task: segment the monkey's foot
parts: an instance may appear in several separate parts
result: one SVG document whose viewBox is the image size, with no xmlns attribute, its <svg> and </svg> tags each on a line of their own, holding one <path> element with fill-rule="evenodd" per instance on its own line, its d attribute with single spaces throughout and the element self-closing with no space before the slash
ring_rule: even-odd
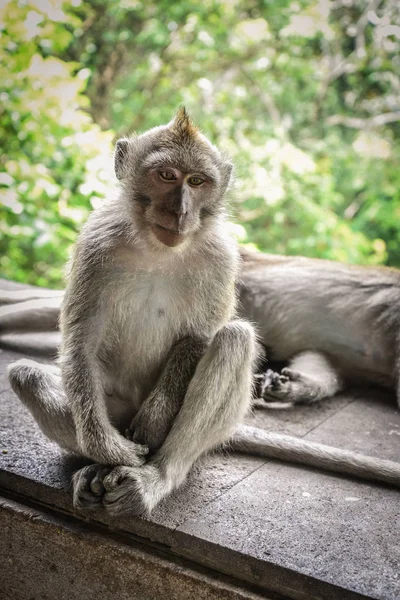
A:
<svg viewBox="0 0 400 600">
<path fill-rule="evenodd" d="M 159 470 L 151 465 L 136 468 L 123 466 L 112 467 L 100 465 L 91 465 L 82 469 L 75 474 L 73 479 L 74 493 L 74 506 L 79 509 L 89 509 L 98 507 L 102 505 L 110 515 L 115 516 L 126 514 L 148 515 L 155 506 L 170 490 L 162 478 Z"/>
<path fill-rule="evenodd" d="M 103 479 L 113 468 L 99 464 L 94 464 L 83 468 L 76 472 L 73 477 L 73 503 L 75 508 L 85 510 L 97 508 L 101 504 L 105 489 L 103 485 Z"/>
<path fill-rule="evenodd" d="M 261 384 L 261 395 L 265 406 L 269 406 L 270 403 L 284 403 L 278 408 L 286 408 L 298 404 L 309 404 L 321 399 L 321 389 L 319 383 L 312 378 L 299 372 L 288 368 L 283 368 L 280 374 L 268 369 Z M 258 407 L 262 406 L 259 401 L 255 404 Z"/>
<path fill-rule="evenodd" d="M 149 514 L 156 505 L 169 491 L 168 487 L 164 481 L 159 470 L 150 464 L 143 467 L 139 468 L 132 468 L 121 466 L 115 467 L 111 473 L 104 478 L 103 482 L 106 492 L 103 498 L 103 504 L 109 514 L 116 516 L 123 514 L 132 513 L 139 515 L 144 515 Z"/>
</svg>

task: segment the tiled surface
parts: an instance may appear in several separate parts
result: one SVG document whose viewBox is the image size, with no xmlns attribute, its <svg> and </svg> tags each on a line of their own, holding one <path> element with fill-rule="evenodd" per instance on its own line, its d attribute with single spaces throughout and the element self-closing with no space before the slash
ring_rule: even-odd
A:
<svg viewBox="0 0 400 600">
<path fill-rule="evenodd" d="M 354 397 L 350 394 L 346 393 L 342 393 L 336 397 L 314 405 L 313 406 L 301 405 L 285 410 L 269 409 L 255 409 L 252 415 L 246 419 L 247 424 L 268 430 L 302 437 L 346 406 L 354 401 Z"/>
<path fill-rule="evenodd" d="M 290 596 L 293 590 L 317 597 L 347 598 L 344 589 L 356 591 L 371 597 L 399 599 L 400 593 L 400 494 L 395 491 L 301 468 L 270 462 L 244 480 L 180 528 L 185 534 L 202 540 L 203 551 L 211 557 L 214 551 L 219 552 L 220 568 L 233 574 L 237 572 L 261 585 L 267 585 Z M 324 586 L 328 583 L 339 589 L 328 591 Z M 277 565 L 287 572 L 283 579 Z M 312 580 L 301 578 L 296 574 L 308 575 Z"/>
<path fill-rule="evenodd" d="M 187 483 L 156 509 L 149 520 L 130 518 L 111 521 L 101 510 L 91 518 L 169 547 L 175 553 L 262 587 L 295 598 L 355 598 L 356 593 L 375 598 L 393 599 L 400 597 L 400 550 L 399 546 L 400 494 L 396 491 L 307 469 L 240 455 L 215 454 L 204 458 L 194 469 Z M 0 451 L 0 483 L 2 487 L 50 506 L 72 512 L 70 482 L 72 472 L 84 463 L 81 459 L 67 456 L 41 434 L 29 412 L 23 407 L 11 390 L 7 389 L 0 394 Z M 308 407 L 307 411 L 295 414 L 294 423 L 290 425 L 290 411 L 273 411 L 269 421 L 269 411 L 257 411 L 253 419 L 266 428 L 292 433 L 314 440 L 396 460 L 399 442 L 400 416 L 392 397 L 378 392 L 361 392 L 330 401 L 326 407 Z M 17 354 L 4 351 L 0 355 L 2 374 L 6 363 L 17 359 Z"/>
<path fill-rule="evenodd" d="M 388 393 L 378 390 L 363 390 L 354 393 L 355 401 L 344 408 L 306 435 L 306 439 L 313 441 L 345 448 L 358 452 L 395 461 L 400 462 L 400 412 L 393 394 Z"/>
<path fill-rule="evenodd" d="M 309 469 L 238 455 L 216 454 L 202 459 L 194 468 L 187 483 L 159 506 L 148 520 L 133 517 L 112 521 L 101 510 L 91 515 L 91 519 L 162 545 L 170 551 L 263 588 L 274 590 L 290 598 L 343 600 L 364 597 L 394 600 L 400 598 L 400 493 L 387 487 L 358 482 Z M 375 390 L 346 393 L 323 404 L 286 411 L 257 410 L 250 419 L 251 424 L 371 455 L 400 461 L 400 414 L 392 396 Z M 85 461 L 64 454 L 41 434 L 32 417 L 11 391 L 5 373 L 5 366 L 21 355 L 3 350 L 0 354 L 0 484 L 2 488 L 42 503 L 54 509 L 72 512 L 70 484 L 71 474 Z"/>
</svg>

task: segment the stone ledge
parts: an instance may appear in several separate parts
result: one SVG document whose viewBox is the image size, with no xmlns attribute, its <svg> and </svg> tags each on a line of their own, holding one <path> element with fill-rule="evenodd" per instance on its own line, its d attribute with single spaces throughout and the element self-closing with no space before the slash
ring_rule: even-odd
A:
<svg viewBox="0 0 400 600">
<path fill-rule="evenodd" d="M 286 597 L 300 600 L 313 599 L 351 600 L 362 597 L 396 600 L 400 594 L 399 568 L 400 547 L 398 533 L 394 526 L 398 520 L 400 495 L 394 490 L 281 463 L 243 456 L 214 455 L 203 459 L 194 469 L 186 485 L 156 509 L 150 519 L 130 518 L 111 520 L 101 510 L 90 516 L 92 524 L 104 523 L 114 532 L 121 532 L 163 547 L 173 555 L 190 559 L 196 563 L 241 580 L 243 585 L 255 585 L 269 595 L 271 590 Z M 7 454 L 0 454 L 0 486 L 7 492 L 18 494 L 22 500 L 38 502 L 49 507 L 56 515 L 60 510 L 74 515 L 71 502 L 70 477 L 85 461 L 64 454 L 41 434 L 31 416 L 9 389 L 0 393 L 0 446 Z M 393 428 L 400 423 L 398 411 L 386 403 L 382 418 L 383 426 Z M 397 436 L 385 437 L 389 445 L 386 450 L 393 457 Z M 339 427 L 337 411 L 331 418 Z M 375 423 L 380 410 L 371 412 Z M 324 420 L 320 427 L 326 428 L 328 422 Z M 9 357 L 12 361 L 17 355 L 10 353 Z M 377 450 L 384 454 L 380 443 Z"/>
<path fill-rule="evenodd" d="M 187 483 L 156 509 L 150 519 L 128 518 L 111 521 L 102 510 L 92 514 L 87 526 L 89 533 L 104 525 L 108 528 L 109 535 L 128 536 L 134 545 L 139 538 L 148 548 L 161 547 L 173 561 L 178 556 L 211 570 L 233 577 L 236 585 L 246 590 L 254 584 L 262 597 L 270 598 L 272 592 L 296 600 L 354 600 L 358 598 L 397 600 L 400 596 L 400 550 L 399 533 L 400 497 L 398 491 L 308 469 L 246 456 L 217 454 L 205 458 L 194 468 Z M 17 494 L 21 504 L 38 503 L 49 508 L 56 520 L 65 512 L 76 520 L 82 517 L 74 514 L 71 501 L 70 480 L 72 472 L 84 464 L 83 460 L 67 456 L 41 434 L 32 418 L 10 389 L 5 373 L 6 365 L 22 355 L 14 352 L 0 351 L 0 485 L 6 494 Z M 287 412 L 257 412 L 250 420 L 254 425 L 394 460 L 400 460 L 400 413 L 391 395 L 373 389 L 342 394 L 327 402 L 311 407 L 299 407 Z"/>
<path fill-rule="evenodd" d="M 56 514 L 49 514 L 39 509 L 21 505 L 13 500 L 7 500 L 0 497 L 0 528 L 2 532 L 0 581 L 1 597 L 5 600 L 21 600 L 35 598 L 57 598 L 61 600 L 116 600 L 261 600 L 267 597 L 229 582 L 217 574 L 195 568 L 187 562 L 166 556 L 161 553 L 120 538 L 116 539 L 106 531 L 100 532 L 91 527 Z M 271 600 L 277 597 L 267 596 Z"/>
</svg>

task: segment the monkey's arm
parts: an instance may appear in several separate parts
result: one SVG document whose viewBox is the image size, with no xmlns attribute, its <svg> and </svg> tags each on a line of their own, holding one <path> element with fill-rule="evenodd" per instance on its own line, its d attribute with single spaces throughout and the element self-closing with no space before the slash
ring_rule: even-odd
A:
<svg viewBox="0 0 400 600">
<path fill-rule="evenodd" d="M 136 442 L 146 445 L 150 451 L 157 450 L 165 440 L 182 405 L 187 389 L 196 369 L 198 363 L 208 345 L 207 340 L 196 337 L 185 337 L 175 344 L 172 349 L 156 386 L 149 396 L 143 403 L 133 420 L 130 428 L 127 432 L 127 437 Z"/>
<path fill-rule="evenodd" d="M 68 350 L 61 355 L 62 380 L 68 398 L 71 404 L 71 408 L 76 429 L 78 447 L 83 454 L 95 461 L 108 464 L 123 464 L 137 467 L 143 463 L 143 455 L 147 453 L 147 448 L 126 439 L 111 425 L 107 412 L 104 396 L 104 392 L 101 385 L 100 367 L 95 357 L 97 341 L 88 329 L 80 322 L 77 328 L 81 328 L 81 332 L 75 332 L 67 337 Z"/>
<path fill-rule="evenodd" d="M 262 429 L 239 424 L 233 436 L 229 441 L 228 448 L 232 450 L 268 458 L 275 458 L 289 462 L 294 462 L 348 475 L 355 477 L 389 484 L 400 488 L 400 463 L 368 456 L 350 451 L 337 448 L 278 433 L 267 432 Z"/>
<path fill-rule="evenodd" d="M 62 345 L 60 359 L 63 385 L 70 403 L 76 430 L 78 446 L 83 454 L 94 461 L 110 464 L 120 464 L 137 466 L 143 463 L 143 455 L 147 453 L 147 449 L 124 438 L 111 423 L 107 411 L 104 395 L 98 351 L 101 345 L 107 304 L 112 300 L 112 280 L 107 282 L 107 256 L 100 244 L 87 245 L 83 242 L 77 246 L 68 286 L 65 296 L 61 314 Z M 97 238 L 101 240 L 101 231 L 98 227 L 96 232 Z M 87 238 L 91 233 L 88 226 L 86 233 Z"/>
</svg>

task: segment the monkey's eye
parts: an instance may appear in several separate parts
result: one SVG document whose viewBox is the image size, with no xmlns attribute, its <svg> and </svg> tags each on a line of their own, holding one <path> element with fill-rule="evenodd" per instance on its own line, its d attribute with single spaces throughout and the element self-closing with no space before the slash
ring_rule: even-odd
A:
<svg viewBox="0 0 400 600">
<path fill-rule="evenodd" d="M 177 179 L 173 172 L 165 171 L 161 171 L 163 172 L 159 172 L 160 178 L 165 181 L 173 181 Z"/>
<path fill-rule="evenodd" d="M 203 184 L 205 180 L 199 177 L 193 176 L 189 178 L 188 179 L 188 183 L 193 186 L 199 186 Z"/>
</svg>

